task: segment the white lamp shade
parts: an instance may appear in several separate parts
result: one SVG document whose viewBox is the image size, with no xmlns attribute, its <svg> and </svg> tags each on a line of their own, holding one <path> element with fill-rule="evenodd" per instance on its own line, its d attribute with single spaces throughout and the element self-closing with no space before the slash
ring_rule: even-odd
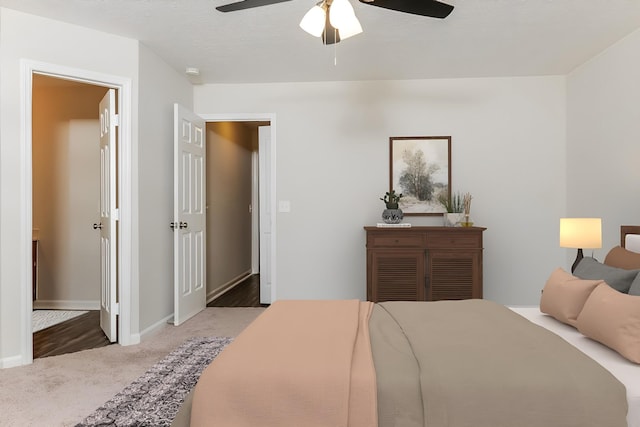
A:
<svg viewBox="0 0 640 427">
<path fill-rule="evenodd" d="M 320 37 L 324 29 L 326 17 L 325 11 L 321 6 L 316 5 L 307 12 L 302 19 L 299 25 L 303 30 L 316 37 Z"/>
<path fill-rule="evenodd" d="M 362 27 L 359 21 L 355 15 L 354 9 L 348 0 L 333 0 L 329 10 L 329 18 L 331 25 L 339 31 L 340 37 L 343 40 L 357 34 L 363 32 Z"/>
<path fill-rule="evenodd" d="M 593 249 L 602 247 L 601 218 L 560 218 L 560 247 L 580 249 L 587 248 Z"/>
</svg>

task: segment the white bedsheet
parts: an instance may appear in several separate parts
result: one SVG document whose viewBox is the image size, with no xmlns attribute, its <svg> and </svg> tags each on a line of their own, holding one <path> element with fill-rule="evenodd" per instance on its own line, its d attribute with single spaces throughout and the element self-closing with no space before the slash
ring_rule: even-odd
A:
<svg viewBox="0 0 640 427">
<path fill-rule="evenodd" d="M 576 329 L 540 312 L 539 307 L 509 307 L 515 312 L 558 335 L 599 363 L 616 377 L 626 387 L 629 407 L 627 418 L 628 427 L 640 427 L 640 365 L 635 364 L 622 357 L 616 352 L 603 345 L 584 336 Z"/>
</svg>

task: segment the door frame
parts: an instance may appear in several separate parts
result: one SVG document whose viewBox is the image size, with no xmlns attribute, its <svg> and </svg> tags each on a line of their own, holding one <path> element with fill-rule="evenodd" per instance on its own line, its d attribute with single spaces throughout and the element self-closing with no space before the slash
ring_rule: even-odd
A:
<svg viewBox="0 0 640 427">
<path fill-rule="evenodd" d="M 271 255 L 271 264 L 270 266 L 272 275 L 271 298 L 272 303 L 276 301 L 277 278 L 276 264 L 277 230 L 276 222 L 277 222 L 276 208 L 277 204 L 276 189 L 276 113 L 234 113 L 206 114 L 195 112 L 199 116 L 204 119 L 206 123 L 211 122 L 270 122 L 271 146 L 271 159 L 268 171 L 258 171 L 261 178 L 265 172 L 270 174 L 271 192 L 271 210 L 272 214 L 271 229 L 272 239 L 270 247 Z"/>
<path fill-rule="evenodd" d="M 133 287 L 137 288 L 137 257 L 134 248 L 137 248 L 137 237 L 133 232 L 134 217 L 133 200 L 137 200 L 137 186 L 134 188 L 134 179 L 137 175 L 137 167 L 133 160 L 134 154 L 132 132 L 132 79 L 38 61 L 24 59 L 20 60 L 21 101 L 20 125 L 21 129 L 21 162 L 24 185 L 21 189 L 21 216 L 26 219 L 22 222 L 23 252 L 21 293 L 22 297 L 21 312 L 22 317 L 21 352 L 22 364 L 33 363 L 32 322 L 32 256 L 31 252 L 32 230 L 32 98 L 32 74 L 40 74 L 52 77 L 116 89 L 118 93 L 117 101 L 119 118 L 118 135 L 118 153 L 117 157 L 119 226 L 117 251 L 118 273 L 118 302 L 119 308 L 118 331 L 118 341 L 122 346 L 140 343 L 139 333 L 133 333 L 132 326 L 139 316 L 139 308 L 132 304 Z"/>
</svg>

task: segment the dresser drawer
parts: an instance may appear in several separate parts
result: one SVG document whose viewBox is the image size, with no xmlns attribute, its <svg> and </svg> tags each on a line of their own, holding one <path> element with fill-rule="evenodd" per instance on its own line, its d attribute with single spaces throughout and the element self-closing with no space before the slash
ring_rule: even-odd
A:
<svg viewBox="0 0 640 427">
<path fill-rule="evenodd" d="M 482 248 L 482 239 L 481 234 L 477 233 L 430 233 L 427 238 L 426 247 L 429 248 Z"/>
<path fill-rule="evenodd" d="M 369 233 L 367 240 L 367 247 L 371 248 L 375 247 L 376 248 L 420 248 L 425 246 L 425 237 L 423 233 L 415 233 L 407 232 L 405 233 L 399 233 L 395 234 L 389 233 L 380 234 L 374 233 Z"/>
</svg>

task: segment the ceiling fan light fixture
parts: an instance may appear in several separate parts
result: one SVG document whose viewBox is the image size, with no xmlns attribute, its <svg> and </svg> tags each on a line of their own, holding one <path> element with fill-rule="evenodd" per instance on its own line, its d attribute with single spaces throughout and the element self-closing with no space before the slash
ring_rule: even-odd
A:
<svg viewBox="0 0 640 427">
<path fill-rule="evenodd" d="M 341 38 L 338 30 L 331 25 L 329 17 L 329 14 L 327 14 L 325 20 L 325 24 L 324 29 L 322 33 L 322 41 L 324 45 L 329 45 L 334 44 L 340 42 Z"/>
<path fill-rule="evenodd" d="M 352 15 L 351 19 L 345 22 L 341 23 L 341 27 L 335 27 L 339 29 L 340 37 L 343 40 L 363 32 L 362 26 L 356 16 Z"/>
<path fill-rule="evenodd" d="M 315 37 L 320 37 L 323 32 L 325 27 L 326 11 L 324 7 L 324 3 L 323 2 L 317 5 L 316 5 L 309 10 L 304 16 L 301 21 L 299 25 L 303 30 Z"/>
<path fill-rule="evenodd" d="M 335 28 L 341 29 L 343 25 L 344 26 L 348 25 L 351 20 L 355 17 L 355 13 L 353 8 L 348 0 L 333 0 L 330 4 L 328 11 L 331 25 Z"/>
<path fill-rule="evenodd" d="M 323 0 L 307 12 L 302 19 L 299 25 L 303 30 L 316 37 L 322 37 L 324 44 L 333 44 L 350 37 L 363 32 L 362 26 L 356 16 L 353 8 L 349 0 Z"/>
</svg>

